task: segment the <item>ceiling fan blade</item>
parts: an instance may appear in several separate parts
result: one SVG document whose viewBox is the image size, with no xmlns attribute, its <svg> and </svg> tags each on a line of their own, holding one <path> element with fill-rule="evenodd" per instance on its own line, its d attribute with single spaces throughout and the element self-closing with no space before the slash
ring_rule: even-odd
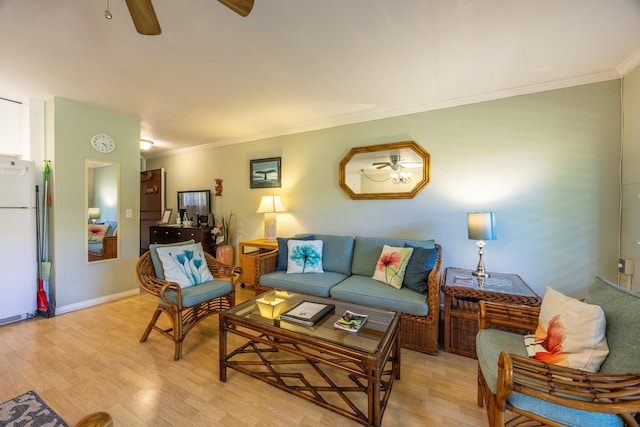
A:
<svg viewBox="0 0 640 427">
<path fill-rule="evenodd" d="M 389 166 L 389 164 L 382 164 L 384 165 L 377 166 L 376 169 L 382 169 Z"/>
<path fill-rule="evenodd" d="M 161 34 L 161 28 L 154 10 L 151 0 L 125 0 L 136 29 L 138 33 L 145 35 L 157 35 Z"/>
<path fill-rule="evenodd" d="M 254 4 L 254 0 L 217 0 L 235 12 L 244 17 L 248 16 L 252 9 Z"/>
</svg>

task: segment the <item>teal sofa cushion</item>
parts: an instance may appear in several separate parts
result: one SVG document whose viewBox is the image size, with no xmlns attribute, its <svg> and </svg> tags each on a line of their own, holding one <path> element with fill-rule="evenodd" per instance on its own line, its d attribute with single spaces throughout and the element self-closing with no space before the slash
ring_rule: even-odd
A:
<svg viewBox="0 0 640 427">
<path fill-rule="evenodd" d="M 418 316 L 425 316 L 429 314 L 429 309 L 426 295 L 414 291 L 404 287 L 397 289 L 393 287 L 364 276 L 354 275 L 345 279 L 330 289 L 330 293 L 331 297 L 343 301 L 376 307 Z"/>
<path fill-rule="evenodd" d="M 354 237 L 350 236 L 343 236 L 324 234 L 313 234 L 314 240 L 323 240 L 323 259 L 322 257 L 323 268 L 325 272 L 334 272 L 346 275 L 350 275 L 354 246 Z"/>
<path fill-rule="evenodd" d="M 292 238 L 285 238 L 277 237 L 278 251 L 278 258 L 277 262 L 276 271 L 286 271 L 288 264 L 288 242 Z M 303 240 L 307 241 L 314 240 L 314 235 L 306 235 L 293 238 L 296 240 Z"/>
<path fill-rule="evenodd" d="M 288 291 L 324 297 L 329 297 L 331 288 L 342 281 L 347 277 L 345 274 L 329 271 L 322 273 L 313 273 L 311 274 L 297 273 L 275 272 L 264 274 L 260 276 L 260 285 Z"/>
<path fill-rule="evenodd" d="M 150 256 L 153 264 L 156 276 L 158 279 L 165 280 L 164 272 L 161 260 L 157 252 L 158 247 L 180 246 L 195 243 L 195 240 L 192 239 L 187 241 L 182 242 L 178 242 L 167 244 L 150 244 L 149 247 Z"/>
<path fill-rule="evenodd" d="M 412 247 L 435 248 L 435 240 L 422 240 L 402 239 L 378 237 L 356 237 L 353 252 L 353 261 L 351 267 L 352 274 L 357 275 L 372 277 L 374 273 L 377 262 L 381 254 L 384 245 L 395 247 L 404 247 L 405 244 L 411 245 Z"/>
<path fill-rule="evenodd" d="M 403 286 L 413 290 L 424 294 L 428 294 L 428 280 L 429 274 L 435 265 L 439 252 L 436 248 L 429 249 L 420 247 L 415 247 L 406 243 L 404 247 L 410 247 L 414 249 L 406 269 L 403 282 Z"/>
<path fill-rule="evenodd" d="M 104 224 L 109 225 L 109 228 L 105 234 L 105 237 L 109 237 L 114 236 L 117 230 L 117 221 L 106 220 Z"/>
<path fill-rule="evenodd" d="M 190 307 L 226 294 L 232 291 L 232 286 L 229 281 L 219 280 L 213 280 L 182 289 L 182 307 Z M 176 293 L 171 292 L 167 292 L 165 296 L 174 303 L 177 303 Z M 167 304 L 160 299 L 159 299 L 160 304 Z"/>
<path fill-rule="evenodd" d="M 596 276 L 594 283 L 588 288 L 585 302 L 598 305 L 604 310 L 606 321 L 606 338 L 610 352 L 600 368 L 600 372 L 621 374 L 636 373 L 640 372 L 640 358 L 638 354 L 639 347 L 637 335 L 640 328 L 640 295 L 634 293 L 601 278 Z"/>
</svg>

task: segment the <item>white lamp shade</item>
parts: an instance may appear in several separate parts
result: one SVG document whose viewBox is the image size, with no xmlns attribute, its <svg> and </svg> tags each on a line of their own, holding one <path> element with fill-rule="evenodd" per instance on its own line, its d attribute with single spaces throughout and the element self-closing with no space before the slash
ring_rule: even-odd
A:
<svg viewBox="0 0 640 427">
<path fill-rule="evenodd" d="M 100 218 L 101 214 L 101 209 L 99 208 L 89 208 L 88 211 L 88 219 L 91 220 L 95 220 Z"/>
<path fill-rule="evenodd" d="M 260 203 L 257 213 L 271 213 L 284 212 L 285 209 L 279 196 L 273 195 L 263 196 Z"/>
<path fill-rule="evenodd" d="M 475 212 L 467 214 L 468 226 L 468 238 L 471 240 L 496 240 L 495 223 L 495 216 L 493 212 Z"/>
</svg>

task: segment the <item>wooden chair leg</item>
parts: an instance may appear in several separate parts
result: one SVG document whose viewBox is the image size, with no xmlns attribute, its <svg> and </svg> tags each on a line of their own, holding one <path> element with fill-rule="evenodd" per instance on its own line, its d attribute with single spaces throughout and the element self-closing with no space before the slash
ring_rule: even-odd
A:
<svg viewBox="0 0 640 427">
<path fill-rule="evenodd" d="M 477 404 L 480 408 L 484 406 L 484 400 L 482 387 L 480 367 L 478 365 L 477 384 Z"/>
<path fill-rule="evenodd" d="M 161 308 L 156 308 L 153 315 L 151 320 L 148 325 L 140 340 L 141 343 L 146 341 L 150 334 L 150 333 L 162 312 L 163 311 L 159 309 Z"/>
<path fill-rule="evenodd" d="M 179 310 L 174 313 L 174 334 L 173 336 L 175 344 L 175 349 L 174 360 L 177 361 L 182 358 L 182 346 L 184 337 L 183 330 L 184 332 L 182 321 L 182 314 Z"/>
</svg>

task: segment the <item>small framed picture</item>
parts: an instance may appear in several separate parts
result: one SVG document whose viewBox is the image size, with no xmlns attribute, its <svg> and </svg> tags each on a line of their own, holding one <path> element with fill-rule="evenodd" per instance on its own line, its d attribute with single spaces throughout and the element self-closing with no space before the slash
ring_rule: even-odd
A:
<svg viewBox="0 0 640 427">
<path fill-rule="evenodd" d="M 171 215 L 173 210 L 172 208 L 167 208 L 169 209 L 165 209 L 163 213 L 162 218 L 159 223 L 162 224 L 168 224 L 170 220 Z"/>
<path fill-rule="evenodd" d="M 275 157 L 271 158 L 250 160 L 250 189 L 259 188 L 272 188 L 281 187 L 281 157 Z"/>
</svg>

